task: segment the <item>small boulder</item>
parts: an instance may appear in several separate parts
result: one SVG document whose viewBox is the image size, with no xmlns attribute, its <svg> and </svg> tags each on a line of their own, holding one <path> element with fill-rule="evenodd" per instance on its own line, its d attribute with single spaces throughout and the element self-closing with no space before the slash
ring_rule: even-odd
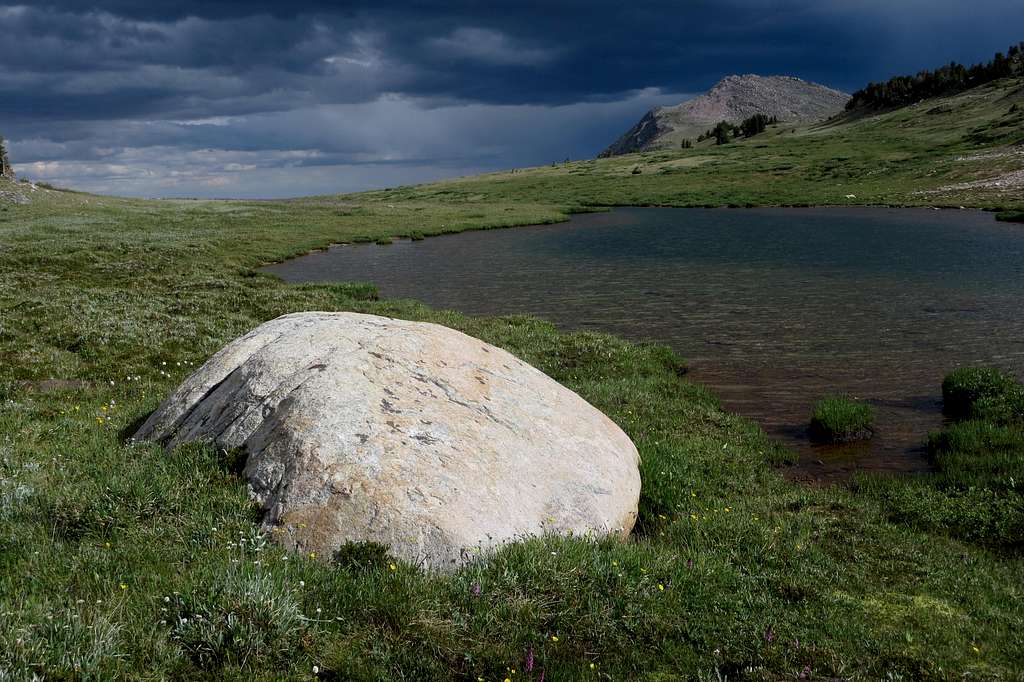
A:
<svg viewBox="0 0 1024 682">
<path fill-rule="evenodd" d="M 245 457 L 244 476 L 264 513 L 264 523 L 285 546 L 327 558 L 347 542 L 374 542 L 386 546 L 395 557 L 435 569 L 452 568 L 499 544 L 545 532 L 627 536 L 635 521 L 640 487 L 637 450 L 621 428 L 579 396 L 507 352 L 466 335 L 438 325 L 359 314 L 310 312 L 287 315 L 266 323 L 226 346 L 190 377 L 144 423 L 135 438 L 158 441 L 169 449 L 188 441 L 205 440 L 225 449 L 241 449 Z"/>
</svg>

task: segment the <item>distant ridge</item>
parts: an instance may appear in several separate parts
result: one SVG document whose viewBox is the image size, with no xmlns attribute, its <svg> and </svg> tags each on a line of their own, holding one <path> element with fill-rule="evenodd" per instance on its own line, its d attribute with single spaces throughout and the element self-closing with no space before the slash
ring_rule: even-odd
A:
<svg viewBox="0 0 1024 682">
<path fill-rule="evenodd" d="M 727 76 L 701 96 L 674 106 L 653 108 L 632 128 L 599 155 L 606 157 L 659 148 L 678 146 L 682 139 L 694 139 L 721 121 L 736 123 L 756 114 L 764 114 L 784 122 L 808 122 L 825 119 L 842 111 L 850 98 L 848 94 L 819 84 L 788 76 L 762 76 L 750 74 Z"/>
</svg>

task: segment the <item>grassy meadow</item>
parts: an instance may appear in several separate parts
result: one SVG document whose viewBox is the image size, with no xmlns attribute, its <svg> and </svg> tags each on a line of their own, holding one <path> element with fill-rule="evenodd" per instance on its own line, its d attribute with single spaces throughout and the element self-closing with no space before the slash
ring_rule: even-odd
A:
<svg viewBox="0 0 1024 682">
<path fill-rule="evenodd" d="M 380 300 L 370 284 L 287 285 L 258 271 L 260 265 L 340 242 L 371 241 L 564 220 L 569 212 L 616 205 L 872 204 L 970 206 L 1021 212 L 1023 197 L 989 181 L 1024 169 L 1021 122 L 1008 111 L 1024 99 L 1022 83 L 1003 81 L 955 97 L 868 118 L 797 129 L 782 127 L 737 144 L 578 162 L 378 192 L 286 201 L 141 201 L 20 187 L 31 203 L 0 205 L 0 679 L 423 680 L 1023 679 L 1024 623 L 1019 484 L 1021 429 L 1002 392 L 981 412 L 935 437 L 936 480 L 864 480 L 821 489 L 786 482 L 776 469 L 791 457 L 750 422 L 722 410 L 711 393 L 681 376 L 682 360 L 662 347 L 591 333 L 562 333 L 544 321 L 522 317 L 472 318 L 406 301 Z M 184 377 L 228 341 L 271 318 L 300 310 L 349 310 L 443 323 L 508 349 L 576 391 L 623 426 L 642 454 L 641 519 L 629 543 L 548 537 L 515 544 L 452 575 L 431 575 L 368 550 L 337 563 L 284 552 L 259 531 L 259 517 L 229 456 L 197 444 L 170 453 L 128 440 L 135 427 Z"/>
</svg>

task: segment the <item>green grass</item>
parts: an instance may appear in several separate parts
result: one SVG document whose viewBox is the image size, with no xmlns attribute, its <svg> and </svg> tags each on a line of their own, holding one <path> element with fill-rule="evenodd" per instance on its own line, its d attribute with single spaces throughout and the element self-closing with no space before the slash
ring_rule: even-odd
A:
<svg viewBox="0 0 1024 682">
<path fill-rule="evenodd" d="M 809 432 L 812 439 L 818 442 L 831 443 L 840 443 L 868 439 L 873 435 L 872 427 L 876 411 L 871 405 L 843 396 L 830 396 L 819 401 L 814 405 Z"/>
<path fill-rule="evenodd" d="M 589 162 L 357 195 L 270 202 L 133 201 L 40 190 L 29 203 L 0 209 L 0 676 L 15 679 L 312 679 L 315 665 L 321 679 L 537 679 L 542 669 L 547 680 L 794 679 L 800 676 L 876 679 L 1018 679 L 1024 650 L 1019 548 L 998 538 L 1020 537 L 1004 462 L 1015 437 L 1004 431 L 950 434 L 946 483 L 914 479 L 860 482 L 853 487 L 810 488 L 788 482 L 773 468 L 789 458 L 752 423 L 723 411 L 709 391 L 680 377 L 680 360 L 664 348 L 591 333 L 561 333 L 548 323 L 530 318 L 471 318 L 405 301 L 381 300 L 367 284 L 289 285 L 259 273 L 259 265 L 339 243 L 559 221 L 572 211 L 617 204 L 842 203 L 850 192 L 861 202 L 1006 206 L 1007 198 L 987 191 L 914 194 L 1009 169 L 1014 157 L 955 161 L 982 152 L 966 136 L 989 136 L 985 154 L 1013 142 L 998 118 L 1019 91 L 1006 82 L 952 100 L 939 115 L 912 109 L 833 126 L 767 133 L 747 143 Z M 278 315 L 302 310 L 351 310 L 442 323 L 506 348 L 585 397 L 624 428 L 640 449 L 643 483 L 638 528 L 627 543 L 549 537 L 523 541 L 448 576 L 428 575 L 365 548 L 318 559 L 286 553 L 262 535 L 234 454 L 192 444 L 170 454 L 125 438 L 191 370 L 231 339 Z"/>
<path fill-rule="evenodd" d="M 961 368 L 949 374 L 942 384 L 947 406 L 958 420 L 928 438 L 928 451 L 936 472 L 921 477 L 909 486 L 904 481 L 864 479 L 860 482 L 864 491 L 875 496 L 885 505 L 892 519 L 936 532 L 940 532 L 1002 551 L 1019 552 L 1024 546 L 1024 386 L 1011 377 L 991 368 Z"/>
<path fill-rule="evenodd" d="M 989 410 L 997 409 L 997 405 L 1007 401 L 1017 384 L 1014 380 L 997 369 L 985 367 L 963 367 L 955 370 L 946 376 L 942 383 L 943 409 L 948 416 L 961 419 L 976 415 L 980 407 L 987 406 Z"/>
</svg>

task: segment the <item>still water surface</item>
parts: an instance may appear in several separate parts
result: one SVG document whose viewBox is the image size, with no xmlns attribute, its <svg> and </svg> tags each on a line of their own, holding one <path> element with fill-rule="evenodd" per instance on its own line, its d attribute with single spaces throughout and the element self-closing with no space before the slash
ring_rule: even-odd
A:
<svg viewBox="0 0 1024 682">
<path fill-rule="evenodd" d="M 484 315 L 530 312 L 568 329 L 594 329 L 668 344 L 687 360 L 691 379 L 713 387 L 726 408 L 754 419 L 801 455 L 795 475 L 810 479 L 843 476 L 859 468 L 898 471 L 927 470 L 922 440 L 942 423 L 940 385 L 944 373 L 961 364 L 991 364 L 1024 376 L 1024 229 L 981 212 L 914 209 L 821 208 L 815 209 L 621 209 L 610 213 L 579 215 L 560 225 L 473 232 L 389 245 L 340 246 L 266 268 L 288 281 L 370 281 L 387 297 L 416 298 L 433 306 Z M 805 432 L 813 401 L 829 393 L 846 393 L 868 400 L 877 407 L 877 437 L 867 445 L 824 447 L 810 445 Z"/>
</svg>

